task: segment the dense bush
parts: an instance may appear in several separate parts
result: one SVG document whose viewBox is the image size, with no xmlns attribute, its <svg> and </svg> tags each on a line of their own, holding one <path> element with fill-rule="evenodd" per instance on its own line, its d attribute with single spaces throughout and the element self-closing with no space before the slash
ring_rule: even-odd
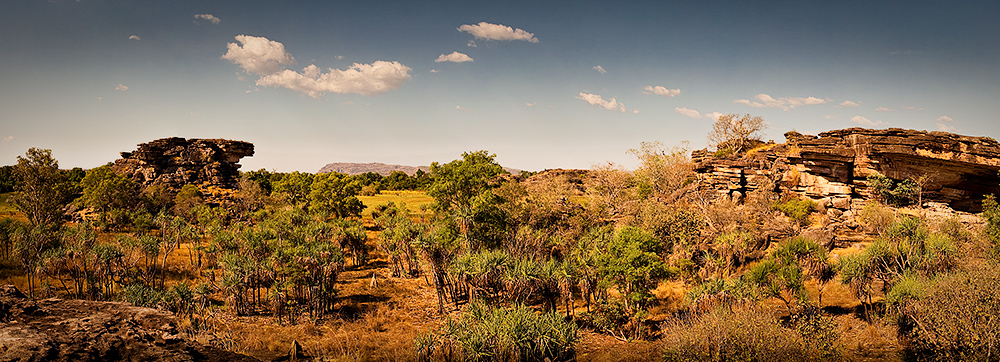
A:
<svg viewBox="0 0 1000 362">
<path fill-rule="evenodd" d="M 808 215 L 817 209 L 817 204 L 812 200 L 792 198 L 788 198 L 772 204 L 772 209 L 780 211 L 790 218 L 798 222 L 800 225 L 805 226 L 809 224 Z"/>
<path fill-rule="evenodd" d="M 422 359 L 431 359 L 435 356 L 457 356 L 458 360 L 479 361 L 569 361 L 575 358 L 575 346 L 579 338 L 576 325 L 565 320 L 557 313 L 539 314 L 530 308 L 518 305 L 509 308 L 491 307 L 479 302 L 469 304 L 459 320 L 448 320 L 443 328 L 436 332 L 422 336 L 416 340 L 418 353 Z"/>
<path fill-rule="evenodd" d="M 879 174 L 875 174 L 867 176 L 867 183 L 873 196 L 881 198 L 885 202 L 897 206 L 904 206 L 913 203 L 918 196 L 920 189 L 916 182 L 910 179 L 903 180 L 898 182 L 883 175 Z"/>
</svg>

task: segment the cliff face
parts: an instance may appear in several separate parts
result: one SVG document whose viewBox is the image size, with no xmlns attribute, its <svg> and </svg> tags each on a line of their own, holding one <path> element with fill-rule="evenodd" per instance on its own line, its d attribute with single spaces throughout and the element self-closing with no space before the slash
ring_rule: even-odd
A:
<svg viewBox="0 0 1000 362">
<path fill-rule="evenodd" d="M 113 168 L 117 173 L 128 175 L 142 185 L 162 184 L 176 190 L 186 184 L 220 187 L 230 189 L 237 187 L 239 163 L 240 158 L 254 155 L 254 145 L 248 142 L 219 139 L 187 139 L 175 137 L 161 139 L 138 145 L 138 149 L 132 152 L 121 152 L 122 158 L 115 161 Z"/>
<path fill-rule="evenodd" d="M 897 180 L 924 178 L 922 197 L 925 202 L 940 202 L 962 211 L 979 211 L 981 202 L 985 194 L 1000 194 L 1000 144 L 991 138 L 965 136 L 942 132 L 932 132 L 898 129 L 877 130 L 856 128 L 825 132 L 815 136 L 802 135 L 795 132 L 786 133 L 787 143 L 771 145 L 750 155 L 736 159 L 717 158 L 711 156 L 704 150 L 693 153 L 701 189 L 713 190 L 726 195 L 739 197 L 756 188 L 766 179 L 774 182 L 783 191 L 795 193 L 821 201 L 822 205 L 843 211 L 851 209 L 852 201 L 870 197 L 866 177 L 876 173 Z"/>
</svg>

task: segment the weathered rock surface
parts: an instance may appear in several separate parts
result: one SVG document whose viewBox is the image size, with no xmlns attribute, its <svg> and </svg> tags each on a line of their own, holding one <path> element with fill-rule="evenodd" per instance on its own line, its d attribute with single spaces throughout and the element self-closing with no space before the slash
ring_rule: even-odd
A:
<svg viewBox="0 0 1000 362">
<path fill-rule="evenodd" d="M 851 128 L 820 133 L 818 137 L 791 132 L 785 134 L 787 142 L 783 144 L 773 144 L 750 155 L 736 159 L 713 157 L 703 150 L 692 153 L 699 179 L 699 188 L 729 195 L 743 195 L 755 189 L 766 179 L 775 183 L 781 190 L 805 196 L 820 201 L 831 214 L 846 211 L 860 204 L 854 201 L 871 197 L 867 187 L 867 175 L 878 174 L 897 180 L 925 178 L 922 195 L 923 201 L 944 203 L 956 210 L 976 212 L 985 194 L 1000 193 L 997 174 L 1000 169 L 1000 144 L 991 138 L 965 136 L 942 132 L 928 132 L 894 128 L 882 130 Z"/>
<path fill-rule="evenodd" d="M 0 290 L 0 361 L 70 361 L 74 362 L 99 361 L 258 361 L 253 358 L 191 341 L 178 331 L 172 314 L 154 309 L 137 307 L 124 303 L 53 299 L 35 300 L 26 299 L 14 286 L 2 286 Z"/>
<path fill-rule="evenodd" d="M 161 184 L 175 190 L 186 184 L 192 184 L 204 187 L 212 186 L 228 189 L 236 188 L 238 180 L 239 159 L 255 154 L 253 143 L 221 139 L 187 139 L 174 137 L 161 139 L 138 145 L 138 149 L 132 152 L 121 152 L 122 158 L 115 161 L 113 168 L 117 173 L 131 176 L 136 181 L 145 186 Z"/>
</svg>

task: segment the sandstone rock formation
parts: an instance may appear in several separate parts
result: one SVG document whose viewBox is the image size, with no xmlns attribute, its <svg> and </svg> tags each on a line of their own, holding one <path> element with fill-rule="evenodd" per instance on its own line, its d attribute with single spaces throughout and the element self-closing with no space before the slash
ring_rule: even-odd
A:
<svg viewBox="0 0 1000 362">
<path fill-rule="evenodd" d="M 121 152 L 122 158 L 115 161 L 113 168 L 117 173 L 128 175 L 142 185 L 162 184 L 175 191 L 187 183 L 204 187 L 235 188 L 238 182 L 239 159 L 255 154 L 253 143 L 220 139 L 187 139 L 174 137 L 161 139 L 138 145 L 138 149 L 132 152 Z"/>
<path fill-rule="evenodd" d="M 98 361 L 256 361 L 256 359 L 192 341 L 179 332 L 172 314 L 155 309 L 135 307 L 126 303 L 102 302 L 54 299 L 32 300 L 26 298 L 12 286 L 2 286 L 0 290 L 0 361 L 70 361 L 75 362 Z"/>
<path fill-rule="evenodd" d="M 1000 180 L 997 176 L 1000 169 L 1000 144 L 991 138 L 965 136 L 942 132 L 928 132 L 894 128 L 882 130 L 851 128 L 826 132 L 814 137 L 791 132 L 785 134 L 787 142 L 783 144 L 770 144 L 741 158 L 719 158 L 709 155 L 707 150 L 695 151 L 692 155 L 701 190 L 714 190 L 722 194 L 739 197 L 755 189 L 766 180 L 774 182 L 781 190 L 805 196 L 820 201 L 821 206 L 832 209 L 834 214 L 856 208 L 859 200 L 870 197 L 866 177 L 877 173 L 896 180 L 925 178 L 922 193 L 923 201 L 944 203 L 957 210 L 976 212 L 985 194 L 1000 194 Z"/>
</svg>

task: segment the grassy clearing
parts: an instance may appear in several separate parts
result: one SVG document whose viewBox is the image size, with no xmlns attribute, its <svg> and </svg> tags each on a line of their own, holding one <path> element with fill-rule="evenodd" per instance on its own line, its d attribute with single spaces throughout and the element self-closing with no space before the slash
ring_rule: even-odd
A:
<svg viewBox="0 0 1000 362">
<path fill-rule="evenodd" d="M 26 217 L 11 204 L 8 202 L 8 198 L 13 194 L 11 193 L 0 194 L 0 218 L 12 218 L 23 221 L 27 221 Z"/>
<path fill-rule="evenodd" d="M 357 197 L 366 207 L 362 215 L 365 218 L 371 218 L 371 213 L 374 208 L 381 205 L 385 205 L 391 202 L 398 204 L 406 204 L 408 209 L 416 216 L 426 214 L 425 210 L 420 208 L 426 204 L 428 207 L 434 203 L 434 199 L 423 191 L 406 191 L 383 191 L 376 195 L 372 196 L 359 196 Z"/>
</svg>

